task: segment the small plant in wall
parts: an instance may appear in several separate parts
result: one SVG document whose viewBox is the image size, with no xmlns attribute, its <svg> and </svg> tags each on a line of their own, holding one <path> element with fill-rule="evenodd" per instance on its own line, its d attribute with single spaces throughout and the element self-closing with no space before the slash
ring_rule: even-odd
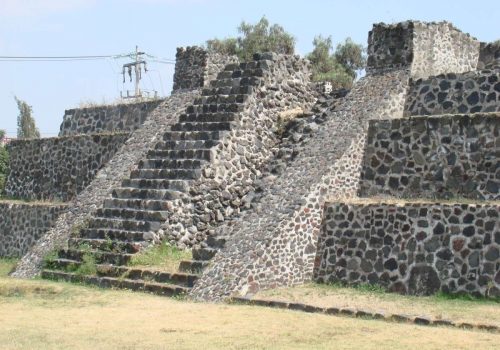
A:
<svg viewBox="0 0 500 350">
<path fill-rule="evenodd" d="M 78 237 L 81 231 L 85 228 L 87 228 L 90 221 L 90 216 L 86 216 L 81 222 L 76 224 L 71 227 L 70 232 L 70 236 L 73 237 Z"/>
</svg>

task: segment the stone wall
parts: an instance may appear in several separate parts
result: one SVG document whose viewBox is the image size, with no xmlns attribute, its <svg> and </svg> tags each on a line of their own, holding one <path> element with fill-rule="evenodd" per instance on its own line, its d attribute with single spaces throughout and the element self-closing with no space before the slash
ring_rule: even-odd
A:
<svg viewBox="0 0 500 350">
<path fill-rule="evenodd" d="M 319 264 L 315 271 L 315 280 L 319 282 L 344 282 L 350 284 L 370 283 L 380 285 L 394 292 L 423 295 L 429 295 L 439 291 L 450 293 L 464 292 L 491 297 L 500 297 L 500 204 L 404 203 L 384 202 L 382 203 L 334 203 L 326 205 L 322 231 L 318 246 L 318 256 Z"/>
<path fill-rule="evenodd" d="M 493 114 L 453 115 L 433 117 L 417 117 L 408 119 L 373 121 L 370 124 L 361 177 L 360 196 L 364 197 L 375 196 L 390 196 L 402 198 L 451 198 L 458 197 L 495 200 L 500 199 L 500 165 L 498 161 L 500 153 L 500 113 Z"/>
<path fill-rule="evenodd" d="M 373 28 L 368 37 L 368 53 L 367 72 L 372 72 L 381 69 L 395 68 L 400 69 L 405 68 L 410 69 L 413 78 L 422 78 L 446 72 L 453 72 L 457 73 L 475 70 L 477 66 L 479 53 L 479 42 L 475 39 L 453 27 L 449 22 L 428 23 L 413 21 L 407 21 L 389 25 L 384 23 L 374 24 Z"/>
<path fill-rule="evenodd" d="M 497 41 L 493 43 L 480 43 L 480 52 L 478 65 L 478 69 L 483 69 L 487 68 L 500 67 L 500 41 Z"/>
<path fill-rule="evenodd" d="M 220 71 L 222 71 L 227 64 L 238 62 L 238 58 L 234 56 L 227 56 L 214 53 L 209 53 L 202 48 L 195 46 L 190 47 L 183 47 L 177 48 L 173 87 L 173 92 L 190 90 L 195 89 L 199 89 L 207 86 L 209 82 L 215 79 Z"/>
<path fill-rule="evenodd" d="M 116 133 L 114 134 L 99 134 L 24 140 L 14 140 L 9 144 L 10 160 L 10 170 L 5 189 L 6 195 L 14 198 L 70 201 L 90 183 L 96 174 L 113 156 L 120 148 L 128 137 L 130 133 Z"/>
<path fill-rule="evenodd" d="M 124 131 L 130 132 L 138 128 L 146 119 L 151 111 L 155 109 L 163 100 L 152 100 L 142 102 L 123 104 L 74 109 L 66 110 L 60 129 L 59 136 L 67 136 L 83 134 L 89 134 L 109 132 Z"/>
<path fill-rule="evenodd" d="M 466 113 L 491 112 L 500 111 L 500 67 L 499 69 L 475 71 L 460 74 L 450 73 L 431 77 L 427 79 L 411 80 L 405 107 L 405 116 L 412 115 L 432 115 L 458 113 Z"/>
<path fill-rule="evenodd" d="M 46 231 L 51 228 L 57 217 L 67 207 L 62 204 L 28 203 L 24 203 L 0 201 L 0 257 L 20 257 L 25 254 Z"/>
</svg>

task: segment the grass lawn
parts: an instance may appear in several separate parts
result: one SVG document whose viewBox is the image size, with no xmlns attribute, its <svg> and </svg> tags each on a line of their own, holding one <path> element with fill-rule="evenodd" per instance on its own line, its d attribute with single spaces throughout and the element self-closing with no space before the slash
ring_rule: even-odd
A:
<svg viewBox="0 0 500 350">
<path fill-rule="evenodd" d="M 275 300 L 301 302 L 322 307 L 350 307 L 369 310 L 374 312 L 382 310 L 389 313 L 402 313 L 417 316 L 427 315 L 434 318 L 473 323 L 480 323 L 500 326 L 500 304 L 499 300 L 474 299 L 470 300 L 461 297 L 454 299 L 449 296 L 443 295 L 424 297 L 407 296 L 384 292 L 376 289 L 362 288 L 350 288 L 337 285 L 319 284 L 309 284 L 290 288 L 279 288 L 258 293 L 255 297 Z"/>
<path fill-rule="evenodd" d="M 496 349 L 500 341 L 500 335 L 486 332 L 472 331 L 441 327 L 428 327 L 331 316 L 249 306 L 197 303 L 126 291 L 104 290 L 83 286 L 39 280 L 19 280 L 5 277 L 13 262 L 0 261 L 0 344 L 2 349 L 206 349 L 417 349 Z"/>
</svg>

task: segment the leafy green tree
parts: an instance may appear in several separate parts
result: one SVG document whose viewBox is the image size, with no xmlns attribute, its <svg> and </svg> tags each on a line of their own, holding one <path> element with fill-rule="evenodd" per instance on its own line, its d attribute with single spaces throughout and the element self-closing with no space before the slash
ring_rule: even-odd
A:
<svg viewBox="0 0 500 350">
<path fill-rule="evenodd" d="M 15 96 L 13 97 L 16 101 L 19 111 L 17 122 L 18 127 L 17 132 L 17 137 L 21 139 L 24 138 L 40 138 L 40 134 L 38 129 L 36 126 L 34 118 L 32 116 L 32 107 L 28 105 L 25 101 L 21 100 Z"/>
<path fill-rule="evenodd" d="M 254 53 L 259 52 L 274 52 L 284 54 L 293 54 L 295 46 L 295 38 L 290 34 L 281 26 L 277 24 L 271 25 L 264 15 L 256 24 L 250 24 L 243 21 L 238 28 L 239 36 L 235 38 L 217 39 L 208 40 L 205 45 L 209 51 L 225 54 L 236 55 L 243 61 L 247 61 L 252 59 Z"/>
<path fill-rule="evenodd" d="M 356 71 L 364 67 L 365 63 L 364 51 L 362 46 L 353 42 L 349 37 L 342 43 L 338 44 L 334 53 L 333 49 L 332 36 L 326 37 L 319 35 L 314 38 L 313 42 L 314 50 L 306 56 L 310 61 L 312 65 L 312 77 L 313 81 L 327 81 L 331 82 L 334 89 L 343 88 L 351 88 L 356 75 Z"/>
<path fill-rule="evenodd" d="M 8 173 L 9 155 L 7 149 L 3 146 L 1 142 L 5 136 L 5 132 L 4 130 L 0 130 L 0 194 L 2 194 L 4 189 L 5 184 Z"/>
</svg>

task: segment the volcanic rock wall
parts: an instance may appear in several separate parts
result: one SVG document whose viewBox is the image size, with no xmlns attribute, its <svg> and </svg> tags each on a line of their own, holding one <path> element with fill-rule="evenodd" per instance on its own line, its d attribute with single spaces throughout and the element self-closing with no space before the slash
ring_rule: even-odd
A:
<svg viewBox="0 0 500 350">
<path fill-rule="evenodd" d="M 450 293 L 464 292 L 491 297 L 500 297 L 500 273 L 499 269 L 500 253 L 500 206 L 496 204 L 469 204 L 410 202 L 400 203 L 392 201 L 383 202 L 333 203 L 326 204 L 323 230 L 318 247 L 318 255 L 320 262 L 316 274 L 317 280 L 323 282 L 346 281 L 350 284 L 367 283 L 380 285 L 394 292 L 422 295 L 429 295 L 439 291 Z"/>
<path fill-rule="evenodd" d="M 6 194 L 10 197 L 28 199 L 69 201 L 89 185 L 95 175 L 113 156 L 120 148 L 129 136 L 129 133 L 116 133 L 112 134 L 99 134 L 23 140 L 15 140 L 9 143 L 10 161 L 10 170 L 5 189 Z"/>
<path fill-rule="evenodd" d="M 500 200 L 500 165 L 498 160 L 500 153 L 500 114 L 451 115 L 428 117 L 413 117 L 409 119 L 374 121 L 370 123 L 361 176 L 360 197 L 389 196 L 400 198 L 438 198 L 442 199 L 461 198 L 492 200 Z"/>
<path fill-rule="evenodd" d="M 67 206 L 63 204 L 37 203 L 24 203 L 1 201 L 0 204 L 0 257 L 20 257 L 26 253 L 31 247 L 53 224 L 58 216 Z"/>
<path fill-rule="evenodd" d="M 134 103 L 111 105 L 107 105 L 85 108 L 81 108 L 66 110 L 60 129 L 59 136 L 67 136 L 85 134 L 120 132 L 131 132 L 141 126 L 148 116 L 163 100 L 156 100 Z"/>
<path fill-rule="evenodd" d="M 405 107 L 405 116 L 414 115 L 431 115 L 461 113 L 493 112 L 500 111 L 500 69 L 473 71 L 460 74 L 451 73 L 435 76 L 425 79 L 411 80 L 410 87 Z"/>
</svg>

